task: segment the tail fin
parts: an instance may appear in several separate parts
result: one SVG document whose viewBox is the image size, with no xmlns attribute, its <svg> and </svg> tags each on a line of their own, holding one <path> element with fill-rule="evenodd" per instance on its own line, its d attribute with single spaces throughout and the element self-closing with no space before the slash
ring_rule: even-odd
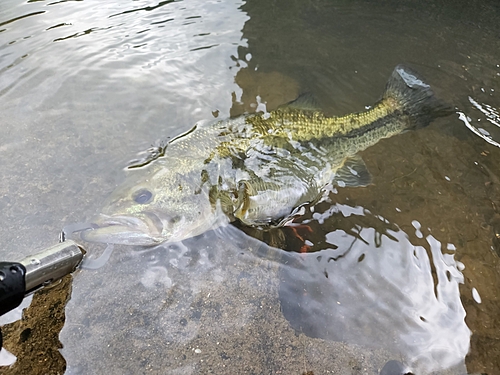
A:
<svg viewBox="0 0 500 375">
<path fill-rule="evenodd" d="M 433 119 L 453 113 L 453 108 L 435 97 L 429 85 L 415 72 L 409 68 L 399 64 L 394 70 L 387 84 L 383 98 L 391 98 L 396 99 L 401 106 L 404 113 L 410 116 L 411 122 L 410 128 L 420 128 L 428 125 Z"/>
</svg>

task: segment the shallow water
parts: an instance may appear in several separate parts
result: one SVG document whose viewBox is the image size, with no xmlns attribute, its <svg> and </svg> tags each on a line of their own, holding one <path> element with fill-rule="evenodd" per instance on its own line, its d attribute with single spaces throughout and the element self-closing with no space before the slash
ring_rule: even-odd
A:
<svg viewBox="0 0 500 375">
<path fill-rule="evenodd" d="M 500 213 L 499 131 L 500 45 L 499 7 L 496 2 L 328 1 L 166 1 L 162 2 L 28 1 L 6 0 L 0 6 L 0 174 L 0 238 L 2 259 L 18 259 L 55 242 L 62 226 L 89 219 L 124 175 L 123 168 L 142 151 L 189 129 L 197 120 L 233 115 L 286 103 L 302 92 L 313 92 L 327 114 L 343 114 L 362 110 L 377 100 L 393 67 L 405 61 L 421 73 L 440 97 L 456 107 L 457 114 L 434 122 L 430 127 L 382 141 L 362 153 L 375 182 L 366 188 L 339 188 L 314 208 L 307 208 L 297 227 L 268 232 L 230 227 L 173 245 L 151 249 L 117 248 L 102 270 L 76 272 L 61 339 L 68 373 L 264 373 L 377 373 L 388 360 L 399 360 L 416 373 L 497 373 L 500 366 L 499 293 Z M 96 257 L 105 248 L 88 244 L 89 256 Z"/>
</svg>

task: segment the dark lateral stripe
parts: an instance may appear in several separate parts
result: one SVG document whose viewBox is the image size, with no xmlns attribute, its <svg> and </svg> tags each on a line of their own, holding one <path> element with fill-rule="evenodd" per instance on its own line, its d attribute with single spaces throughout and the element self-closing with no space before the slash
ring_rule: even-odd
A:
<svg viewBox="0 0 500 375">
<path fill-rule="evenodd" d="M 377 129 L 382 128 L 387 125 L 393 123 L 393 121 L 399 119 L 397 118 L 402 116 L 401 111 L 395 111 L 389 115 L 357 128 L 354 129 L 345 134 L 339 135 L 335 135 L 331 138 L 354 138 L 358 137 L 363 134 L 365 134 L 373 130 Z"/>
</svg>

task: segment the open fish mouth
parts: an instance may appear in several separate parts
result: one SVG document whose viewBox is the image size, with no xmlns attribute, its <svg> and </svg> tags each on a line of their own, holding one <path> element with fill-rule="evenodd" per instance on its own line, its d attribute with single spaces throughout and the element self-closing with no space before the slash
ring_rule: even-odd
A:
<svg viewBox="0 0 500 375">
<path fill-rule="evenodd" d="M 161 220 L 154 213 L 147 213 L 140 217 L 122 216 L 114 216 L 102 215 L 92 222 L 92 227 L 82 231 L 80 235 L 83 240 L 89 242 L 110 243 L 128 245 L 137 245 L 150 246 L 159 244 L 165 240 L 161 235 L 163 227 Z"/>
</svg>

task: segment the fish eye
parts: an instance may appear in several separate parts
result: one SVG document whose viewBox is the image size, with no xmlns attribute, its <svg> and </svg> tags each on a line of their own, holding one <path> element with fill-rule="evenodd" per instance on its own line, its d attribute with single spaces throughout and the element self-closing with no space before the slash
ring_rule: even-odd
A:
<svg viewBox="0 0 500 375">
<path fill-rule="evenodd" d="M 153 195 L 152 192 L 146 189 L 141 189 L 137 191 L 134 194 L 133 198 L 136 203 L 140 204 L 144 204 L 148 203 L 151 199 Z"/>
</svg>

